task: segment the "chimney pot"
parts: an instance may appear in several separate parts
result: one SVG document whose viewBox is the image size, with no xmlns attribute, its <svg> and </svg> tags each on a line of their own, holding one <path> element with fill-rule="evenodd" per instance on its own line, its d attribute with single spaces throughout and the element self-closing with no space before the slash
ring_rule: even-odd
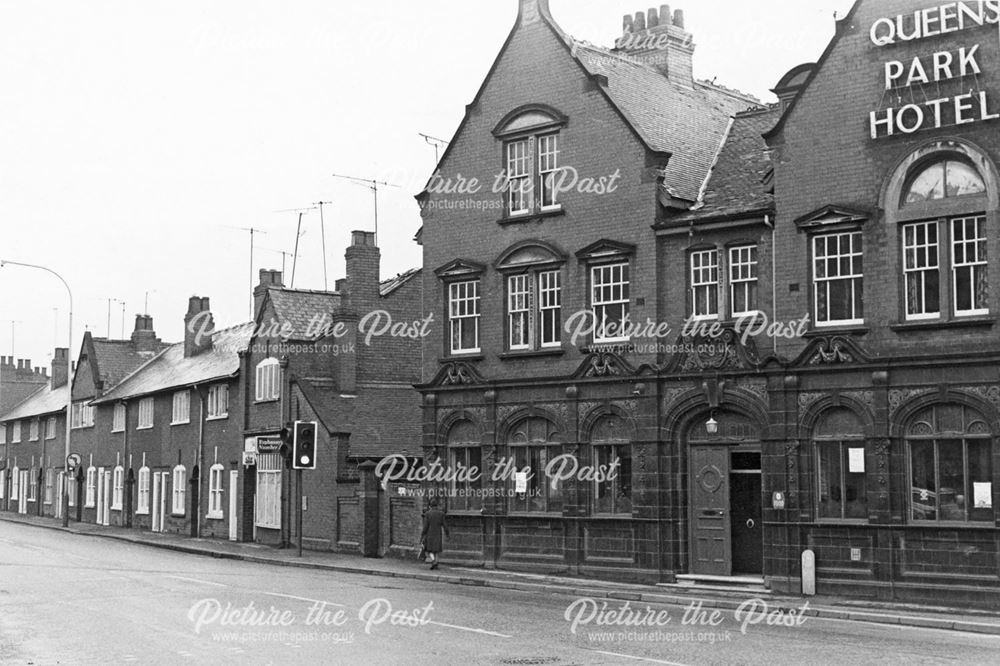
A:
<svg viewBox="0 0 1000 666">
<path fill-rule="evenodd" d="M 626 14 L 623 18 L 623 34 L 630 34 L 633 30 L 634 21 L 631 14 Z"/>
<path fill-rule="evenodd" d="M 640 32 L 646 30 L 646 24 L 645 15 L 642 11 L 635 13 L 634 28 L 634 32 Z"/>
<path fill-rule="evenodd" d="M 649 8 L 647 12 L 647 27 L 651 28 L 655 27 L 659 25 L 659 19 L 656 8 Z"/>
<path fill-rule="evenodd" d="M 674 13 L 673 20 L 673 24 L 677 27 L 683 29 L 685 28 L 684 13 L 682 9 L 677 9 Z"/>
<path fill-rule="evenodd" d="M 189 300 L 189 308 L 185 320 L 184 357 L 192 357 L 212 348 L 212 340 L 215 329 L 214 320 L 210 311 L 209 298 L 205 297 L 192 296 Z M 192 321 L 198 316 L 199 322 Z"/>
<path fill-rule="evenodd" d="M 352 232 L 352 246 L 375 246 L 374 232 L 360 231 L 356 230 Z"/>
<path fill-rule="evenodd" d="M 663 4 L 665 5 L 661 5 L 659 15 L 660 25 L 668 26 L 673 24 L 672 14 L 671 9 L 669 5 Z"/>
</svg>

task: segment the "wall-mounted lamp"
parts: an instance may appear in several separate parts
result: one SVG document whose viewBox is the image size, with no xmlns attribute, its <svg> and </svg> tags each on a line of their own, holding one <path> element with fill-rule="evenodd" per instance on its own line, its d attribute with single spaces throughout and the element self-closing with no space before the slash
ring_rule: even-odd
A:
<svg viewBox="0 0 1000 666">
<path fill-rule="evenodd" d="M 714 435 L 718 433 L 718 423 L 712 415 L 705 424 L 707 433 L 711 435 Z"/>
</svg>

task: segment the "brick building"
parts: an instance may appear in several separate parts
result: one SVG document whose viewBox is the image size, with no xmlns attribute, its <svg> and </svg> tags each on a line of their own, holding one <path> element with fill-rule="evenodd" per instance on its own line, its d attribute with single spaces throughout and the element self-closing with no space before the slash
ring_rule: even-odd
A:
<svg viewBox="0 0 1000 666">
<path fill-rule="evenodd" d="M 355 231 L 345 254 L 346 278 L 338 281 L 334 292 L 289 289 L 283 286 L 281 272 L 262 270 L 255 293 L 256 330 L 241 364 L 246 395 L 246 446 L 257 453 L 256 463 L 247 479 L 243 539 L 283 545 L 295 540 L 296 478 L 278 454 L 281 430 L 297 420 L 317 421 L 317 469 L 303 472 L 303 542 L 305 548 L 363 550 L 367 553 L 413 550 L 419 535 L 419 517 L 413 497 L 382 497 L 388 516 L 380 530 L 377 503 L 367 513 L 360 488 L 359 464 L 396 453 L 420 457 L 420 400 L 413 387 L 420 377 L 420 340 L 418 336 L 393 334 L 393 326 L 401 324 L 412 334 L 422 315 L 422 271 L 413 270 L 386 280 L 380 280 L 380 253 L 370 232 Z"/>
<path fill-rule="evenodd" d="M 1000 596 L 999 451 L 994 441 L 1000 425 L 999 345 L 994 328 L 1000 293 L 989 279 L 998 272 L 997 83 L 996 15 L 984 3 L 960 3 L 950 10 L 928 2 L 860 0 L 837 25 L 836 35 L 817 63 L 794 68 L 774 88 L 780 102 L 771 108 L 689 78 L 689 41 L 677 16 L 654 11 L 626 18 L 624 39 L 611 52 L 578 42 L 558 30 L 544 1 L 523 0 L 515 27 L 421 199 L 427 302 L 449 323 L 424 345 L 424 460 L 483 468 L 486 479 L 445 483 L 453 532 L 445 553 L 452 561 L 657 581 L 739 575 L 777 590 L 800 591 L 802 551 L 814 551 L 818 591 L 906 599 L 940 599 L 996 605 Z M 620 170 L 619 188 L 598 197 L 572 191 L 554 199 L 550 173 L 569 165 L 582 175 Z M 449 173 L 490 182 L 504 168 L 507 190 L 477 206 L 452 204 Z M 541 470 L 561 453 L 590 468 L 618 461 L 616 480 L 575 478 L 556 483 Z M 576 309 L 609 319 L 651 320 L 659 328 L 592 332 L 572 341 Z M 622 52 L 665 32 L 665 54 Z M 495 473 L 511 461 L 535 476 Z"/>
<path fill-rule="evenodd" d="M 764 511 L 769 524 L 767 572 L 776 588 L 798 589 L 800 551 L 815 550 L 819 590 L 936 601 L 946 598 L 997 605 L 1000 601 L 1000 453 L 1000 344 L 995 325 L 1000 306 L 997 160 L 1000 156 L 1000 52 L 997 48 L 997 13 L 988 3 L 860 0 L 837 25 L 835 36 L 816 64 L 789 73 L 781 88 L 799 88 L 779 123 L 765 135 L 775 163 L 776 228 L 774 256 L 778 320 L 791 320 L 809 314 L 813 322 L 805 338 L 778 341 L 779 356 L 795 360 L 768 378 L 770 417 L 765 455 L 765 490 L 787 492 L 785 509 Z"/>
<path fill-rule="evenodd" d="M 60 516 L 65 432 L 65 414 L 68 391 L 68 349 L 58 347 L 54 352 L 50 376 L 38 369 L 32 370 L 30 384 L 36 390 L 0 415 L 0 441 L 4 448 L 3 465 L 0 469 L 0 509 L 37 515 Z M 39 376 L 47 377 L 48 381 L 40 386 L 33 380 Z M 4 358 L 4 365 L 13 368 L 13 363 Z M 24 370 L 31 366 L 21 363 Z"/>
<path fill-rule="evenodd" d="M 123 458 L 123 450 L 114 445 L 109 435 L 115 427 L 113 409 L 97 410 L 92 402 L 114 387 L 139 367 L 153 358 L 167 346 L 156 335 L 151 317 L 147 315 L 136 315 L 135 327 L 129 339 L 123 340 L 95 337 L 88 330 L 84 334 L 72 379 L 72 406 L 71 438 L 73 452 L 81 455 L 82 463 L 76 478 L 70 485 L 70 514 L 72 518 L 89 522 L 103 522 L 105 518 L 117 524 L 122 524 L 120 511 L 107 515 L 103 510 L 105 499 L 110 504 L 111 491 L 114 485 L 113 471 L 117 467 L 125 467 L 127 460 Z"/>
<path fill-rule="evenodd" d="M 450 468 L 478 468 L 485 479 L 454 481 L 446 491 L 452 533 L 445 556 L 457 562 L 659 581 L 687 571 L 678 512 L 667 500 L 679 495 L 680 457 L 663 440 L 662 394 L 667 388 L 660 369 L 671 360 L 653 339 L 643 343 L 614 324 L 683 319 L 683 308 L 661 291 L 675 265 L 659 257 L 655 222 L 703 203 L 703 187 L 736 114 L 761 105 L 746 95 L 692 78 L 693 43 L 681 11 L 655 10 L 627 17 L 616 49 L 603 49 L 566 35 L 555 22 L 545 0 L 522 0 L 515 25 L 424 193 L 418 197 L 423 210 L 424 288 L 428 309 L 445 321 L 424 342 L 424 460 Z M 580 473 L 551 484 L 542 470 L 570 459 L 586 468 L 619 471 L 601 480 Z M 452 194 L 458 175 L 489 185 L 474 196 Z M 749 228 L 759 236 L 763 215 L 757 215 Z M 508 465 L 533 473 L 520 478 Z M 754 395 L 756 384 L 739 392 Z"/>
<path fill-rule="evenodd" d="M 185 341 L 166 346 L 159 353 L 90 403 L 96 411 L 96 435 L 102 441 L 97 454 L 84 471 L 85 505 L 94 505 L 97 522 L 157 531 L 222 538 L 236 538 L 239 523 L 241 455 L 243 447 L 242 388 L 239 375 L 241 354 L 246 350 L 251 325 L 216 330 L 208 298 L 191 297 L 185 314 Z"/>
<path fill-rule="evenodd" d="M 4 414 L 11 408 L 39 389 L 43 385 L 50 382 L 45 368 L 33 367 L 29 359 L 16 359 L 12 356 L 1 356 L 0 361 L 0 414 Z"/>
</svg>

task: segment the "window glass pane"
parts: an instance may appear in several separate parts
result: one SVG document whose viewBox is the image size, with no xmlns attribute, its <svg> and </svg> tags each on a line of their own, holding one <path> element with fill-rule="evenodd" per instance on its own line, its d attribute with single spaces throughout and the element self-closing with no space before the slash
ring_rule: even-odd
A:
<svg viewBox="0 0 1000 666">
<path fill-rule="evenodd" d="M 945 170 L 944 163 L 937 163 L 927 168 L 914 179 L 905 198 L 905 203 L 917 203 L 942 199 L 945 193 Z"/>
<path fill-rule="evenodd" d="M 963 444 L 961 440 L 940 440 L 938 448 L 939 482 L 938 501 L 940 520 L 966 520 L 966 506 Z"/>
<path fill-rule="evenodd" d="M 937 520 L 937 486 L 935 478 L 935 466 L 934 443 L 929 441 L 914 441 L 910 443 L 911 465 L 911 502 L 913 518 L 917 520 Z"/>
<path fill-rule="evenodd" d="M 994 521 L 994 513 L 992 495 L 992 478 L 991 441 L 987 439 L 968 441 L 968 466 L 969 480 L 965 495 L 970 510 L 969 514 L 970 520 L 981 521 Z"/>
<path fill-rule="evenodd" d="M 841 491 L 841 457 L 839 444 L 829 443 L 817 444 L 818 454 L 819 486 L 819 518 L 842 518 L 843 499 Z"/>
<path fill-rule="evenodd" d="M 946 164 L 946 193 L 948 197 L 978 194 L 985 193 L 985 184 L 975 169 L 965 163 L 949 160 Z"/>
</svg>

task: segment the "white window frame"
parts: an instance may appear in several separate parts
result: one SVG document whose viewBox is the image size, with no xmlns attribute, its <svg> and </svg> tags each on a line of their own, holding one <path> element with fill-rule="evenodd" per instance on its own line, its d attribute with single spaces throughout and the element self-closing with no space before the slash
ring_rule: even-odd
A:
<svg viewBox="0 0 1000 666">
<path fill-rule="evenodd" d="M 113 422 L 111 432 L 115 433 L 124 432 L 126 427 L 126 407 L 125 403 L 119 402 L 114 405 L 113 416 Z"/>
<path fill-rule="evenodd" d="M 175 392 L 172 397 L 172 414 L 171 425 L 178 425 L 190 423 L 190 391 L 186 389 L 184 390 Z"/>
<path fill-rule="evenodd" d="M 33 502 L 37 502 L 38 492 L 38 470 L 33 467 L 28 470 L 28 481 L 29 485 L 28 492 L 28 501 Z"/>
<path fill-rule="evenodd" d="M 121 511 L 123 507 L 124 497 L 124 469 L 120 464 L 113 469 L 112 498 L 111 509 Z"/>
<path fill-rule="evenodd" d="M 78 482 L 75 474 L 70 474 L 67 484 L 68 502 L 68 507 L 76 507 L 76 498 Z"/>
<path fill-rule="evenodd" d="M 756 244 L 729 247 L 729 260 L 730 306 L 734 318 L 750 316 L 760 314 L 759 263 L 759 250 Z M 736 305 L 739 301 L 737 294 L 741 292 L 747 304 L 751 305 L 750 294 L 754 294 L 752 309 L 738 310 Z"/>
<path fill-rule="evenodd" d="M 561 170 L 559 166 L 559 147 L 558 140 L 559 134 L 552 134 L 540 135 L 537 140 L 539 183 L 539 200 L 542 211 L 559 210 L 562 204 L 558 201 L 559 192 L 554 188 Z M 546 178 L 551 178 L 553 182 L 552 199 L 551 203 L 546 203 Z"/>
<path fill-rule="evenodd" d="M 224 471 L 224 466 L 217 463 L 210 468 L 209 475 L 209 500 L 207 517 L 210 519 L 224 519 L 223 505 Z"/>
<path fill-rule="evenodd" d="M 927 311 L 927 274 L 937 271 L 939 278 L 938 290 L 940 287 L 940 228 L 938 220 L 907 223 L 902 225 L 903 271 L 904 315 L 906 320 L 913 321 L 936 319 L 941 316 L 940 303 L 937 311 Z M 919 281 L 921 300 L 919 311 L 911 314 L 911 296 L 909 286 L 911 279 Z M 919 228 L 924 230 L 924 242 L 917 241 Z M 913 229 L 913 243 L 909 242 L 907 235 Z M 932 232 L 934 240 L 930 240 Z"/>
<path fill-rule="evenodd" d="M 0 423 L 0 444 L 7 444 L 7 423 Z"/>
<path fill-rule="evenodd" d="M 83 402 L 77 402 L 72 404 L 71 417 L 71 429 L 79 429 L 94 426 L 94 406 Z"/>
<path fill-rule="evenodd" d="M 282 473 L 282 460 L 276 452 L 258 455 L 255 518 L 255 526 L 270 529 L 281 529 L 281 495 Z"/>
<path fill-rule="evenodd" d="M 956 217 L 949 220 L 951 236 L 952 284 L 952 306 L 956 317 L 964 317 L 989 315 L 988 295 L 985 307 L 975 307 L 965 310 L 960 310 L 958 306 L 958 274 L 960 270 L 966 270 L 971 272 L 970 287 L 974 292 L 970 295 L 972 301 L 975 302 L 975 289 L 976 285 L 975 274 L 978 268 L 986 272 L 988 281 L 988 260 L 986 226 L 986 215 L 969 215 L 971 216 Z M 970 239 L 965 237 L 964 230 L 967 222 L 972 222 L 975 228 L 976 237 Z M 958 250 L 960 244 L 966 250 L 965 257 L 961 263 L 957 260 Z M 960 239 L 958 229 L 962 229 L 962 234 Z M 967 259 L 971 254 L 975 258 L 971 260 Z"/>
<path fill-rule="evenodd" d="M 690 271 L 690 284 L 692 301 L 691 306 L 691 319 L 696 320 L 715 320 L 719 318 L 720 304 L 719 273 L 719 252 L 715 248 L 691 252 L 689 257 Z M 705 307 L 705 312 L 699 312 L 699 294 L 704 295 Z M 714 309 L 711 307 L 714 294 Z"/>
<path fill-rule="evenodd" d="M 553 270 L 539 271 L 537 275 L 539 323 L 539 340 L 541 348 L 560 348 L 562 344 L 561 330 L 562 326 L 562 295 L 561 272 L 558 268 Z M 551 326 L 546 323 L 549 318 L 551 322 Z"/>
<path fill-rule="evenodd" d="M 480 353 L 480 324 L 481 312 L 480 279 L 475 279 L 448 283 L 448 301 L 450 348 L 451 355 Z M 467 326 L 471 326 L 474 340 L 474 346 L 467 348 L 462 347 L 463 334 Z"/>
<path fill-rule="evenodd" d="M 223 419 L 228 417 L 229 393 L 229 386 L 226 384 L 215 384 L 209 388 L 207 400 L 207 415 L 206 420 Z"/>
<path fill-rule="evenodd" d="M 604 314 L 608 308 L 621 308 L 623 315 L 622 323 L 629 316 L 631 299 L 631 284 L 630 265 L 629 261 L 592 265 L 590 269 L 591 285 L 590 284 L 591 306 L 595 325 L 594 344 L 628 342 L 629 336 L 606 337 L 601 335 L 605 332 L 603 324 Z"/>
<path fill-rule="evenodd" d="M 29 423 L 29 441 L 34 442 L 39 441 L 40 433 L 40 418 L 33 418 Z"/>
<path fill-rule="evenodd" d="M 280 399 L 280 368 L 278 359 L 270 357 L 263 360 L 257 364 L 255 374 L 255 401 L 260 402 L 272 401 Z"/>
<path fill-rule="evenodd" d="M 86 473 L 85 484 L 85 499 L 84 508 L 92 508 L 96 506 L 97 469 L 92 465 L 88 467 Z"/>
<path fill-rule="evenodd" d="M 864 324 L 863 308 L 864 274 L 863 236 L 860 230 L 815 235 L 812 239 L 812 252 L 813 310 L 817 327 L 829 327 Z M 829 285 L 839 281 L 849 281 L 852 295 L 852 318 L 836 320 L 821 318 L 819 310 L 821 289 L 826 289 L 826 301 L 829 315 L 830 297 Z M 862 262 L 862 272 L 854 272 L 853 265 L 850 273 L 840 275 L 839 262 L 845 258 L 852 262 L 856 257 Z M 819 265 L 821 261 L 834 261 L 837 265 L 837 274 L 831 277 L 825 270 L 824 276 L 820 277 Z M 850 238 L 850 250 L 846 254 L 840 252 L 840 239 L 846 236 Z M 821 241 L 824 245 L 824 254 L 820 255 L 819 251 Z M 829 241 L 833 241 L 833 251 L 829 252 L 831 246 Z"/>
<path fill-rule="evenodd" d="M 56 438 L 57 423 L 57 419 L 54 415 L 47 418 L 45 428 L 45 440 L 52 440 Z"/>
<path fill-rule="evenodd" d="M 531 349 L 532 335 L 532 319 L 531 315 L 533 302 L 530 274 L 509 275 L 507 282 L 508 346 L 511 351 L 526 350 Z"/>
<path fill-rule="evenodd" d="M 184 465 L 178 465 L 173 468 L 172 475 L 172 491 L 171 514 L 175 516 L 183 516 L 186 512 L 186 496 L 187 474 L 186 469 Z"/>
<path fill-rule="evenodd" d="M 148 515 L 150 511 L 150 467 L 144 466 L 139 469 L 137 487 L 137 499 L 136 514 L 143 515 Z"/>
<path fill-rule="evenodd" d="M 508 193 L 507 200 L 507 213 L 510 217 L 529 214 L 532 209 L 533 188 L 532 183 L 532 163 L 534 137 L 510 140 L 505 145 L 505 155 Z M 515 209 L 515 203 L 519 206 Z"/>
<path fill-rule="evenodd" d="M 12 434 L 11 443 L 17 444 L 21 442 L 21 421 L 13 421 L 12 428 Z"/>
<path fill-rule="evenodd" d="M 155 401 L 153 397 L 147 397 L 139 400 L 138 407 L 138 416 L 136 430 L 144 430 L 153 428 L 155 420 Z"/>
<path fill-rule="evenodd" d="M 20 471 L 19 467 L 15 465 L 11 470 L 11 487 L 10 500 L 15 501 L 19 499 L 20 489 Z"/>
<path fill-rule="evenodd" d="M 6 483 L 7 469 L 0 469 L 0 500 L 6 499 Z"/>
<path fill-rule="evenodd" d="M 49 505 L 53 504 L 55 476 L 55 472 L 53 468 L 50 467 L 45 470 L 45 481 L 44 500 L 44 504 Z"/>
</svg>

